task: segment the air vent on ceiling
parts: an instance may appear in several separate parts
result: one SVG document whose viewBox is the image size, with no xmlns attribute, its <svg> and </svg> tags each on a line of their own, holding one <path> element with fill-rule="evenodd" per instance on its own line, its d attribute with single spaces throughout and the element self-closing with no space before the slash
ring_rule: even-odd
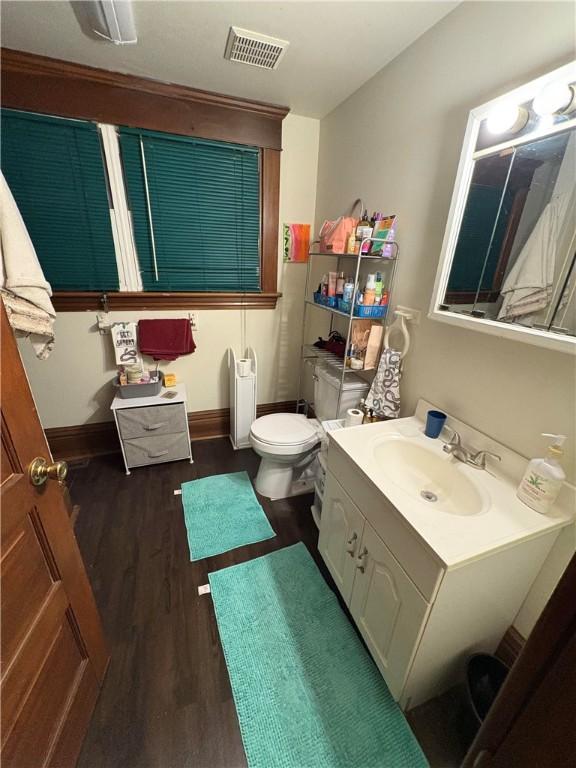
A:
<svg viewBox="0 0 576 768">
<path fill-rule="evenodd" d="M 230 60 L 267 69 L 276 69 L 290 42 L 232 26 L 229 33 L 224 57 Z"/>
</svg>

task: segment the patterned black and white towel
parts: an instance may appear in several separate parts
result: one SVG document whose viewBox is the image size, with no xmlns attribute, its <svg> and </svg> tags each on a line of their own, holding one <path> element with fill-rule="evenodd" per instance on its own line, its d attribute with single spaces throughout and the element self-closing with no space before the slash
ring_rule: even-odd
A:
<svg viewBox="0 0 576 768">
<path fill-rule="evenodd" d="M 401 352 L 387 348 L 382 351 L 377 371 L 366 399 L 366 406 L 374 411 L 377 415 L 392 418 L 398 418 L 400 409 Z"/>
</svg>

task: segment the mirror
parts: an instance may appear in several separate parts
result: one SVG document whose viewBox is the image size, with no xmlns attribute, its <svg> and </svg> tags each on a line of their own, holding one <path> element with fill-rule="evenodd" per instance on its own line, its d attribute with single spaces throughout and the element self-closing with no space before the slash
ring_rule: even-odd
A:
<svg viewBox="0 0 576 768">
<path fill-rule="evenodd" d="M 559 349 L 576 349 L 576 176 L 576 66 L 570 65 L 471 112 L 447 227 L 431 313 L 432 317 L 504 336 L 514 337 Z M 538 100 L 550 83 L 564 87 L 564 103 L 549 103 L 547 113 Z"/>
</svg>

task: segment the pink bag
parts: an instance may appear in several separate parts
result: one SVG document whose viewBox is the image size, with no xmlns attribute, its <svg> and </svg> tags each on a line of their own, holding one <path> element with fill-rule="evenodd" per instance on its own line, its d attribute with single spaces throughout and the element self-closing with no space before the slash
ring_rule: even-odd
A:
<svg viewBox="0 0 576 768">
<path fill-rule="evenodd" d="M 334 221 L 325 220 L 319 233 L 320 241 L 320 252 L 325 253 L 345 253 L 347 249 L 347 242 L 350 235 L 355 229 L 358 223 L 359 219 L 352 216 L 342 216 Z M 359 202 L 362 210 L 362 201 L 357 199 L 352 208 L 352 213 Z"/>
</svg>

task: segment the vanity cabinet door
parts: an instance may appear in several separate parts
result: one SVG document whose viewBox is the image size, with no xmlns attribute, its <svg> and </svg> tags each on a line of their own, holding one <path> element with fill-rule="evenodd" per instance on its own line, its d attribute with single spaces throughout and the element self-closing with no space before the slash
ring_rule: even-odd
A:
<svg viewBox="0 0 576 768">
<path fill-rule="evenodd" d="M 362 541 L 354 564 L 356 573 L 350 608 L 353 617 L 376 663 L 384 677 L 394 698 L 399 699 L 429 606 L 418 590 L 369 523 L 366 522 Z"/>
<path fill-rule="evenodd" d="M 365 518 L 333 476 L 328 471 L 322 508 L 320 533 L 318 548 L 335 582 L 347 605 L 349 605 L 356 571 L 355 563 L 363 533 Z"/>
</svg>

